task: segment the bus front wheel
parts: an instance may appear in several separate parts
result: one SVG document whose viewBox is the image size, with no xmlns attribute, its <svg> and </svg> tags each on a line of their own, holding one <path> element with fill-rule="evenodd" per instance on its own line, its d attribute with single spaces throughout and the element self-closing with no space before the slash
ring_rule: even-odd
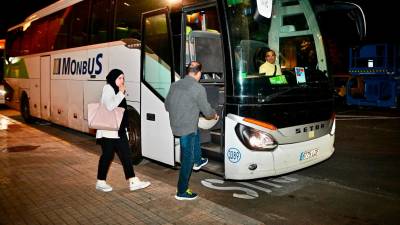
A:
<svg viewBox="0 0 400 225">
<path fill-rule="evenodd" d="M 130 148 L 132 152 L 132 160 L 135 165 L 139 164 L 142 160 L 141 143 L 141 125 L 140 116 L 138 112 L 132 107 L 128 106 L 128 117 L 129 129 L 128 127 L 129 142 Z"/>
<path fill-rule="evenodd" d="M 21 115 L 25 122 L 28 123 L 32 123 L 33 121 L 33 119 L 30 113 L 29 104 L 29 99 L 26 93 L 24 92 L 21 97 L 20 104 L 20 109 Z"/>
</svg>

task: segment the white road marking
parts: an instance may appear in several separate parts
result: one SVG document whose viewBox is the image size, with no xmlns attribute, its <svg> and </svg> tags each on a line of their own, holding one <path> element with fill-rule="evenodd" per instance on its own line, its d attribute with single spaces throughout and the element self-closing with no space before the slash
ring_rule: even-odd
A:
<svg viewBox="0 0 400 225">
<path fill-rule="evenodd" d="M 287 220 L 285 221 L 289 220 L 285 217 L 283 217 L 273 213 L 267 213 L 266 216 L 271 219 L 274 220 Z"/>
<path fill-rule="evenodd" d="M 233 197 L 245 199 L 251 199 L 258 198 L 259 196 L 257 192 L 248 188 L 238 187 L 223 187 L 213 185 L 215 184 L 224 184 L 224 182 L 223 180 L 215 179 L 204 179 L 206 180 L 202 180 L 201 183 L 202 185 L 212 189 L 228 191 L 229 190 L 233 190 L 242 191 L 246 193 L 247 194 L 241 194 L 235 193 L 234 192 Z"/>
<path fill-rule="evenodd" d="M 241 194 L 233 193 L 233 197 L 237 198 L 246 199 L 252 199 L 257 198 L 259 197 L 257 192 L 255 192 L 256 196 L 252 196 L 247 194 Z"/>
<path fill-rule="evenodd" d="M 285 179 L 286 178 L 281 177 L 279 178 L 269 179 L 272 181 L 279 183 L 289 183 L 293 182 L 293 181 Z"/>
<path fill-rule="evenodd" d="M 280 176 L 283 178 L 290 181 L 295 182 L 299 180 L 296 178 L 291 177 L 287 176 Z"/>
<path fill-rule="evenodd" d="M 282 194 L 288 193 L 288 191 L 293 190 L 294 186 L 292 185 L 285 188 L 284 186 L 276 183 L 280 183 L 285 184 L 294 183 L 300 180 L 297 178 L 286 176 L 282 176 L 277 178 L 269 179 L 267 181 L 263 180 L 259 180 L 252 182 L 227 182 L 226 184 L 224 180 L 216 179 L 206 179 L 201 181 L 201 184 L 206 187 L 217 190 L 228 191 L 235 191 L 245 192 L 245 194 L 237 193 L 233 193 L 233 197 L 244 199 L 254 199 L 260 197 L 256 190 L 264 192 L 268 194 L 272 194 L 276 193 L 277 195 Z M 262 185 L 267 185 L 275 189 L 275 191 L 271 190 L 271 189 L 256 185 L 258 183 Z M 235 184 L 239 184 L 247 187 L 235 186 Z"/>
<path fill-rule="evenodd" d="M 282 188 L 282 186 L 280 185 L 265 181 L 261 180 L 259 181 L 257 181 L 257 182 L 271 186 L 277 188 Z"/>
<path fill-rule="evenodd" d="M 256 185 L 245 182 L 238 182 L 239 184 L 249 187 L 262 191 L 267 193 L 271 193 L 272 191 L 270 189 L 261 187 Z"/>
</svg>

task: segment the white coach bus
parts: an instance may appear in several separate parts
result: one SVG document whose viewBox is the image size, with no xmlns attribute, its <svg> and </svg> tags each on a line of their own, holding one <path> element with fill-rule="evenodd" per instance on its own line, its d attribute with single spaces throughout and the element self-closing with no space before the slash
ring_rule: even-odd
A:
<svg viewBox="0 0 400 225">
<path fill-rule="evenodd" d="M 238 180 L 258 178 L 283 174 L 313 165 L 330 157 L 334 153 L 335 123 L 333 93 L 321 29 L 317 21 L 317 12 L 332 9 L 341 9 L 363 15 L 359 6 L 348 3 L 321 6 L 307 0 L 114 0 L 61 0 L 34 13 L 24 21 L 8 30 L 5 59 L 5 79 L 13 90 L 13 96 L 7 105 L 20 110 L 25 121 L 30 122 L 38 118 L 83 132 L 91 133 L 87 125 L 87 103 L 99 101 L 107 72 L 115 68 L 121 69 L 126 77 L 129 111 L 129 132 L 131 148 L 136 159 L 143 157 L 173 166 L 179 163 L 179 146 L 171 131 L 168 114 L 164 108 L 164 101 L 171 84 L 185 74 L 185 67 L 192 59 L 203 63 L 203 75 L 200 82 L 206 89 L 209 100 L 220 115 L 220 121 L 208 129 L 201 129 L 201 147 L 210 161 L 205 169 L 221 175 L 225 178 Z M 257 73 L 268 47 L 277 51 L 282 73 L 272 76 Z M 358 30 L 364 30 L 364 19 L 356 22 Z"/>
</svg>

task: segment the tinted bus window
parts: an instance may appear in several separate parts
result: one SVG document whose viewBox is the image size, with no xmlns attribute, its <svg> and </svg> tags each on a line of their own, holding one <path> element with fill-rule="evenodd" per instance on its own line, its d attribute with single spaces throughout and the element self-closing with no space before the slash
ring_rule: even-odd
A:
<svg viewBox="0 0 400 225">
<path fill-rule="evenodd" d="M 130 0 L 118 0 L 117 2 L 116 11 L 114 33 L 115 31 L 115 39 L 118 40 L 122 38 L 134 38 L 140 40 L 141 38 L 141 14 L 145 12 L 151 11 L 156 9 L 160 9 L 165 7 L 165 1 L 153 0 L 140 1 Z"/>
<path fill-rule="evenodd" d="M 54 50 L 64 49 L 68 47 L 69 26 L 69 20 L 72 9 L 72 6 L 71 6 L 62 11 L 61 12 L 59 19 L 55 19 L 56 20 L 55 23 L 57 23 L 56 21 L 58 20 L 59 22 L 59 27 L 56 38 L 54 46 Z M 55 27 L 58 24 L 54 24 Z"/>
<path fill-rule="evenodd" d="M 283 19 L 283 26 L 289 26 L 288 31 L 299 31 L 308 30 L 309 28 L 304 14 L 297 14 L 299 15 L 284 16 Z"/>
<path fill-rule="evenodd" d="M 118 1 L 116 8 L 116 16 L 115 31 L 115 39 L 118 40 L 124 38 L 135 38 L 139 40 L 141 39 L 140 30 L 140 23 L 141 15 L 136 3 L 132 0 L 125 1 Z"/>
<path fill-rule="evenodd" d="M 165 98 L 168 92 L 171 83 L 172 55 L 171 49 L 171 44 L 169 39 L 168 22 L 167 14 L 163 13 L 152 16 L 146 17 L 144 23 L 143 44 L 146 46 L 145 51 L 145 55 L 143 65 L 143 79 L 160 95 Z"/>
<path fill-rule="evenodd" d="M 6 53 L 7 57 L 12 57 L 19 56 L 20 54 L 20 44 L 22 37 L 22 31 L 19 30 L 21 29 L 15 29 L 17 30 L 12 30 L 12 31 L 7 33 L 6 48 Z"/>
<path fill-rule="evenodd" d="M 88 19 L 89 5 L 89 1 L 83 1 L 73 6 L 73 11 L 71 19 L 71 27 L 70 46 L 68 47 L 77 47 L 85 45 L 89 44 L 88 43 Z"/>
<path fill-rule="evenodd" d="M 108 0 L 102 0 L 100 1 L 93 1 L 92 7 L 91 24 L 91 34 L 90 43 L 94 44 L 97 43 L 102 43 L 107 41 L 108 39 L 108 34 L 110 11 L 110 1 Z"/>
<path fill-rule="evenodd" d="M 168 37 L 168 28 L 166 19 L 164 14 L 160 15 L 156 16 L 146 19 L 147 26 L 146 35 L 146 45 L 158 56 L 162 59 L 170 66 L 172 65 L 170 54 L 169 48 L 170 50 L 170 45 Z"/>
<path fill-rule="evenodd" d="M 45 52 L 50 50 L 47 39 L 48 23 L 47 19 L 45 18 L 40 20 L 33 22 L 32 25 L 33 35 L 32 40 L 31 51 L 32 53 L 36 53 Z"/>
<path fill-rule="evenodd" d="M 31 48 L 32 40 L 34 35 L 33 26 L 29 26 L 23 33 L 22 36 L 20 52 L 21 55 L 25 55 L 30 54 L 32 53 Z"/>
<path fill-rule="evenodd" d="M 64 22 L 64 16 L 71 10 L 67 9 L 69 10 L 62 10 L 58 12 L 47 17 L 45 18 L 48 20 L 47 31 L 47 39 L 49 50 L 55 50 L 65 48 L 67 45 L 67 33 L 63 33 L 61 29 L 62 26 Z M 55 41 L 58 40 L 58 42 Z"/>
<path fill-rule="evenodd" d="M 285 70 L 292 70 L 296 67 L 303 67 L 309 69 L 316 69 L 317 65 L 317 58 L 315 45 L 312 35 L 308 36 L 302 36 L 282 38 L 280 40 L 280 60 L 281 64 Z"/>
</svg>

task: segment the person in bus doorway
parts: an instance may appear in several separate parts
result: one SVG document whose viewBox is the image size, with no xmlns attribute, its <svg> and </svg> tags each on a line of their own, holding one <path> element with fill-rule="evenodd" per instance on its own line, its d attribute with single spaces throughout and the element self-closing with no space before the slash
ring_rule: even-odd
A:
<svg viewBox="0 0 400 225">
<path fill-rule="evenodd" d="M 202 66 L 200 62 L 192 61 L 187 68 L 188 74 L 185 78 L 178 81 L 172 84 L 166 98 L 165 105 L 166 110 L 169 112 L 170 123 L 174 136 L 179 137 L 181 149 L 181 166 L 178 179 L 177 190 L 175 197 L 178 200 L 193 200 L 197 198 L 197 194 L 193 192 L 189 189 L 189 182 L 192 171 L 192 169 L 197 170 L 208 163 L 208 159 L 201 157 L 201 150 L 199 140 L 199 134 L 198 125 L 200 112 L 208 119 L 214 119 L 218 120 L 218 116 L 215 110 L 212 108 L 207 100 L 207 95 L 204 87 L 198 83 L 201 77 L 201 70 Z"/>
<path fill-rule="evenodd" d="M 132 191 L 148 187 L 151 182 L 142 181 L 137 177 L 135 175 L 133 167 L 131 151 L 129 146 L 127 132 L 128 123 L 127 104 L 125 96 L 126 90 L 124 80 L 124 75 L 122 71 L 118 69 L 112 69 L 106 77 L 107 83 L 103 88 L 101 99 L 101 103 L 105 105 L 108 110 L 112 110 L 117 107 L 122 107 L 125 109 L 119 131 L 97 130 L 96 134 L 96 138 L 101 145 L 102 153 L 99 160 L 97 178 L 96 189 L 104 192 L 108 192 L 112 191 L 112 187 L 106 183 L 107 174 L 115 152 L 117 153 L 122 164 L 125 176 L 129 183 L 129 189 Z"/>
<path fill-rule="evenodd" d="M 279 64 L 276 63 L 276 55 L 275 51 L 271 49 L 267 49 L 265 54 L 265 58 L 266 62 L 260 66 L 259 71 L 260 74 L 264 74 L 267 76 L 283 75 L 282 74 L 281 69 Z"/>
</svg>

